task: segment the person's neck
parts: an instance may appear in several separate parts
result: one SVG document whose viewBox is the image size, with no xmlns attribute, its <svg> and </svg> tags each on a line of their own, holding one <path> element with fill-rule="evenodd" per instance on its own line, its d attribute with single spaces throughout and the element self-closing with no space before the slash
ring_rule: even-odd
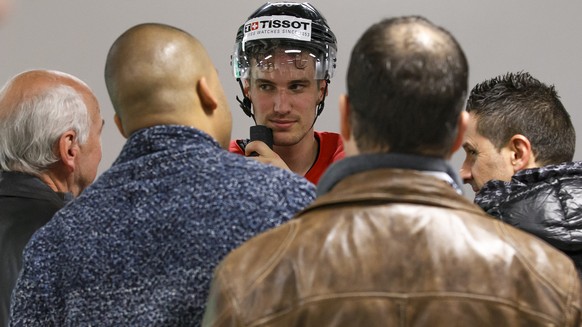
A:
<svg viewBox="0 0 582 327">
<path fill-rule="evenodd" d="M 292 171 L 299 175 L 304 176 L 313 165 L 317 158 L 319 150 L 319 145 L 315 137 L 313 130 L 311 130 L 300 142 L 294 145 L 286 146 L 274 146 L 273 149 L 276 152 Z"/>
<path fill-rule="evenodd" d="M 71 183 L 65 178 L 59 178 L 58 174 L 48 170 L 41 173 L 37 176 L 40 180 L 50 187 L 54 192 L 61 193 L 71 193 L 76 195 L 75 191 L 70 187 Z"/>
</svg>

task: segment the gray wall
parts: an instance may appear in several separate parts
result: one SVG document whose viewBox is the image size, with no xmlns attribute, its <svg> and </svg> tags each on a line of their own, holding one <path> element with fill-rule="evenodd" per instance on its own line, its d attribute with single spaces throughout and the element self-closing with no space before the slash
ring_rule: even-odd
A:
<svg viewBox="0 0 582 327">
<path fill-rule="evenodd" d="M 170 24 L 190 32 L 205 44 L 218 69 L 233 112 L 233 137 L 245 137 L 252 120 L 242 113 L 234 98 L 240 91 L 230 74 L 229 61 L 236 30 L 255 9 L 265 2 L 264 0 L 220 0 L 216 1 L 154 0 L 16 0 L 16 8 L 0 29 L 0 84 L 23 70 L 42 68 L 61 70 L 80 77 L 91 86 L 100 101 L 102 113 L 106 121 L 102 139 L 104 152 L 99 171 L 103 171 L 109 167 L 118 154 L 124 142 L 113 123 L 113 111 L 104 85 L 103 70 L 106 54 L 111 44 L 120 34 L 133 25 L 145 22 L 158 22 Z M 345 74 L 351 48 L 363 31 L 371 24 L 385 17 L 415 14 L 422 15 L 452 32 L 464 48 L 470 64 L 470 86 L 487 78 L 510 71 L 528 71 L 541 80 L 555 85 L 572 117 L 577 130 L 582 134 L 582 99 L 579 80 L 582 70 L 580 54 L 582 49 L 578 34 L 582 29 L 582 22 L 579 18 L 582 2 L 577 1 L 503 0 L 476 1 L 462 0 L 439 1 L 429 0 L 388 1 L 380 0 L 340 1 L 336 0 L 312 0 L 313 4 L 324 14 L 339 40 L 338 68 L 331 85 L 325 111 L 315 126 L 318 130 L 338 131 L 338 96 L 345 91 Z M 463 158 L 462 150 L 453 157 L 453 165 L 458 169 Z M 580 160 L 580 141 L 575 159 Z M 468 191 L 467 196 L 472 198 L 472 192 Z"/>
</svg>

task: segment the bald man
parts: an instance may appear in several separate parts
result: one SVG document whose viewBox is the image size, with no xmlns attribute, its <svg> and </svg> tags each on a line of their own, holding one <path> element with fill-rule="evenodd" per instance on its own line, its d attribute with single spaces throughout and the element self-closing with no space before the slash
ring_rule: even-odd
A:
<svg viewBox="0 0 582 327">
<path fill-rule="evenodd" d="M 170 26 L 157 24 L 142 24 L 130 28 L 113 43 L 106 60 L 105 79 L 115 112 L 115 122 L 127 141 L 116 161 L 80 198 L 57 214 L 33 240 L 26 255 L 23 272 L 14 293 L 12 319 L 13 326 L 41 326 L 56 325 L 83 326 L 95 324 L 109 326 L 198 326 L 201 321 L 213 269 L 222 257 L 251 236 L 282 223 L 314 199 L 314 185 L 297 175 L 226 151 L 231 135 L 231 116 L 216 69 L 201 43 L 186 32 Z"/>
<path fill-rule="evenodd" d="M 97 100 L 87 85 L 76 77 L 56 71 L 36 70 L 22 73 L 10 79 L 0 92 L 0 209 L 0 276 L 0 325 L 7 324 L 11 292 L 21 267 L 21 258 L 23 249 L 33 233 L 49 221 L 56 211 L 63 207 L 69 200 L 78 195 L 94 180 L 101 157 L 101 147 L 100 136 L 103 122 Z"/>
</svg>

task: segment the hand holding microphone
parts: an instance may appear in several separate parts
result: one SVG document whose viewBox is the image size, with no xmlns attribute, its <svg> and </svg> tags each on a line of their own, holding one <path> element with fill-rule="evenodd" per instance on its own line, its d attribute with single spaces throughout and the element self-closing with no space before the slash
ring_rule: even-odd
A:
<svg viewBox="0 0 582 327">
<path fill-rule="evenodd" d="M 271 150 L 273 147 L 273 133 L 271 129 L 263 125 L 256 125 L 250 127 L 250 141 L 263 141 Z M 259 156 L 259 153 L 255 152 L 251 152 L 250 156 Z"/>
<path fill-rule="evenodd" d="M 263 125 L 257 125 L 255 126 L 251 126 L 250 131 L 250 142 L 245 149 L 246 154 L 251 157 L 255 157 L 254 159 L 263 163 L 272 165 L 283 169 L 290 170 L 286 163 L 281 158 L 277 153 L 272 150 L 273 146 L 273 133 L 271 129 Z M 260 141 L 264 143 L 256 142 L 252 141 Z"/>
</svg>

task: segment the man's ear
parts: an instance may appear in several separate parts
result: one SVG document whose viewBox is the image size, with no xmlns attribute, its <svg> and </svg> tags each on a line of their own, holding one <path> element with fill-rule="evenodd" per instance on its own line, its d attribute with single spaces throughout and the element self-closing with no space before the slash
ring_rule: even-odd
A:
<svg viewBox="0 0 582 327">
<path fill-rule="evenodd" d="M 511 152 L 511 162 L 514 172 L 516 172 L 525 169 L 537 167 L 530 142 L 528 138 L 521 134 L 517 134 L 511 137 L 508 143 L 508 147 Z"/>
<path fill-rule="evenodd" d="M 348 94 L 341 94 L 339 101 L 340 123 L 340 134 L 346 144 L 351 138 L 351 123 L 350 119 L 351 111 Z"/>
<path fill-rule="evenodd" d="M 320 86 L 320 90 L 321 94 L 320 101 L 322 101 L 328 94 L 329 90 L 327 86 L 328 86 L 328 84 L 327 80 L 321 80 Z"/>
<path fill-rule="evenodd" d="M 203 109 L 208 113 L 218 108 L 218 102 L 216 98 L 210 88 L 207 82 L 206 77 L 202 77 L 197 85 L 197 90 L 201 103 Z"/>
<path fill-rule="evenodd" d="M 244 96 L 249 98 L 249 100 L 251 96 L 249 92 L 250 90 L 250 83 L 251 83 L 250 79 L 243 79 L 243 94 Z"/>
<path fill-rule="evenodd" d="M 61 161 L 66 169 L 70 172 L 74 171 L 76 167 L 76 159 L 79 154 L 79 148 L 77 140 L 77 135 L 75 131 L 69 130 L 61 135 L 58 141 L 58 152 L 60 156 Z"/>
<path fill-rule="evenodd" d="M 126 138 L 128 137 L 125 133 L 123 126 L 123 125 L 120 118 L 116 112 L 114 115 L 114 121 L 120 133 Z"/>
<path fill-rule="evenodd" d="M 463 110 L 460 114 L 458 119 L 457 128 L 457 134 L 451 149 L 450 154 L 452 157 L 452 154 L 456 152 L 462 146 L 463 142 L 463 138 L 467 128 L 469 120 L 469 114 L 465 111 Z"/>
</svg>

